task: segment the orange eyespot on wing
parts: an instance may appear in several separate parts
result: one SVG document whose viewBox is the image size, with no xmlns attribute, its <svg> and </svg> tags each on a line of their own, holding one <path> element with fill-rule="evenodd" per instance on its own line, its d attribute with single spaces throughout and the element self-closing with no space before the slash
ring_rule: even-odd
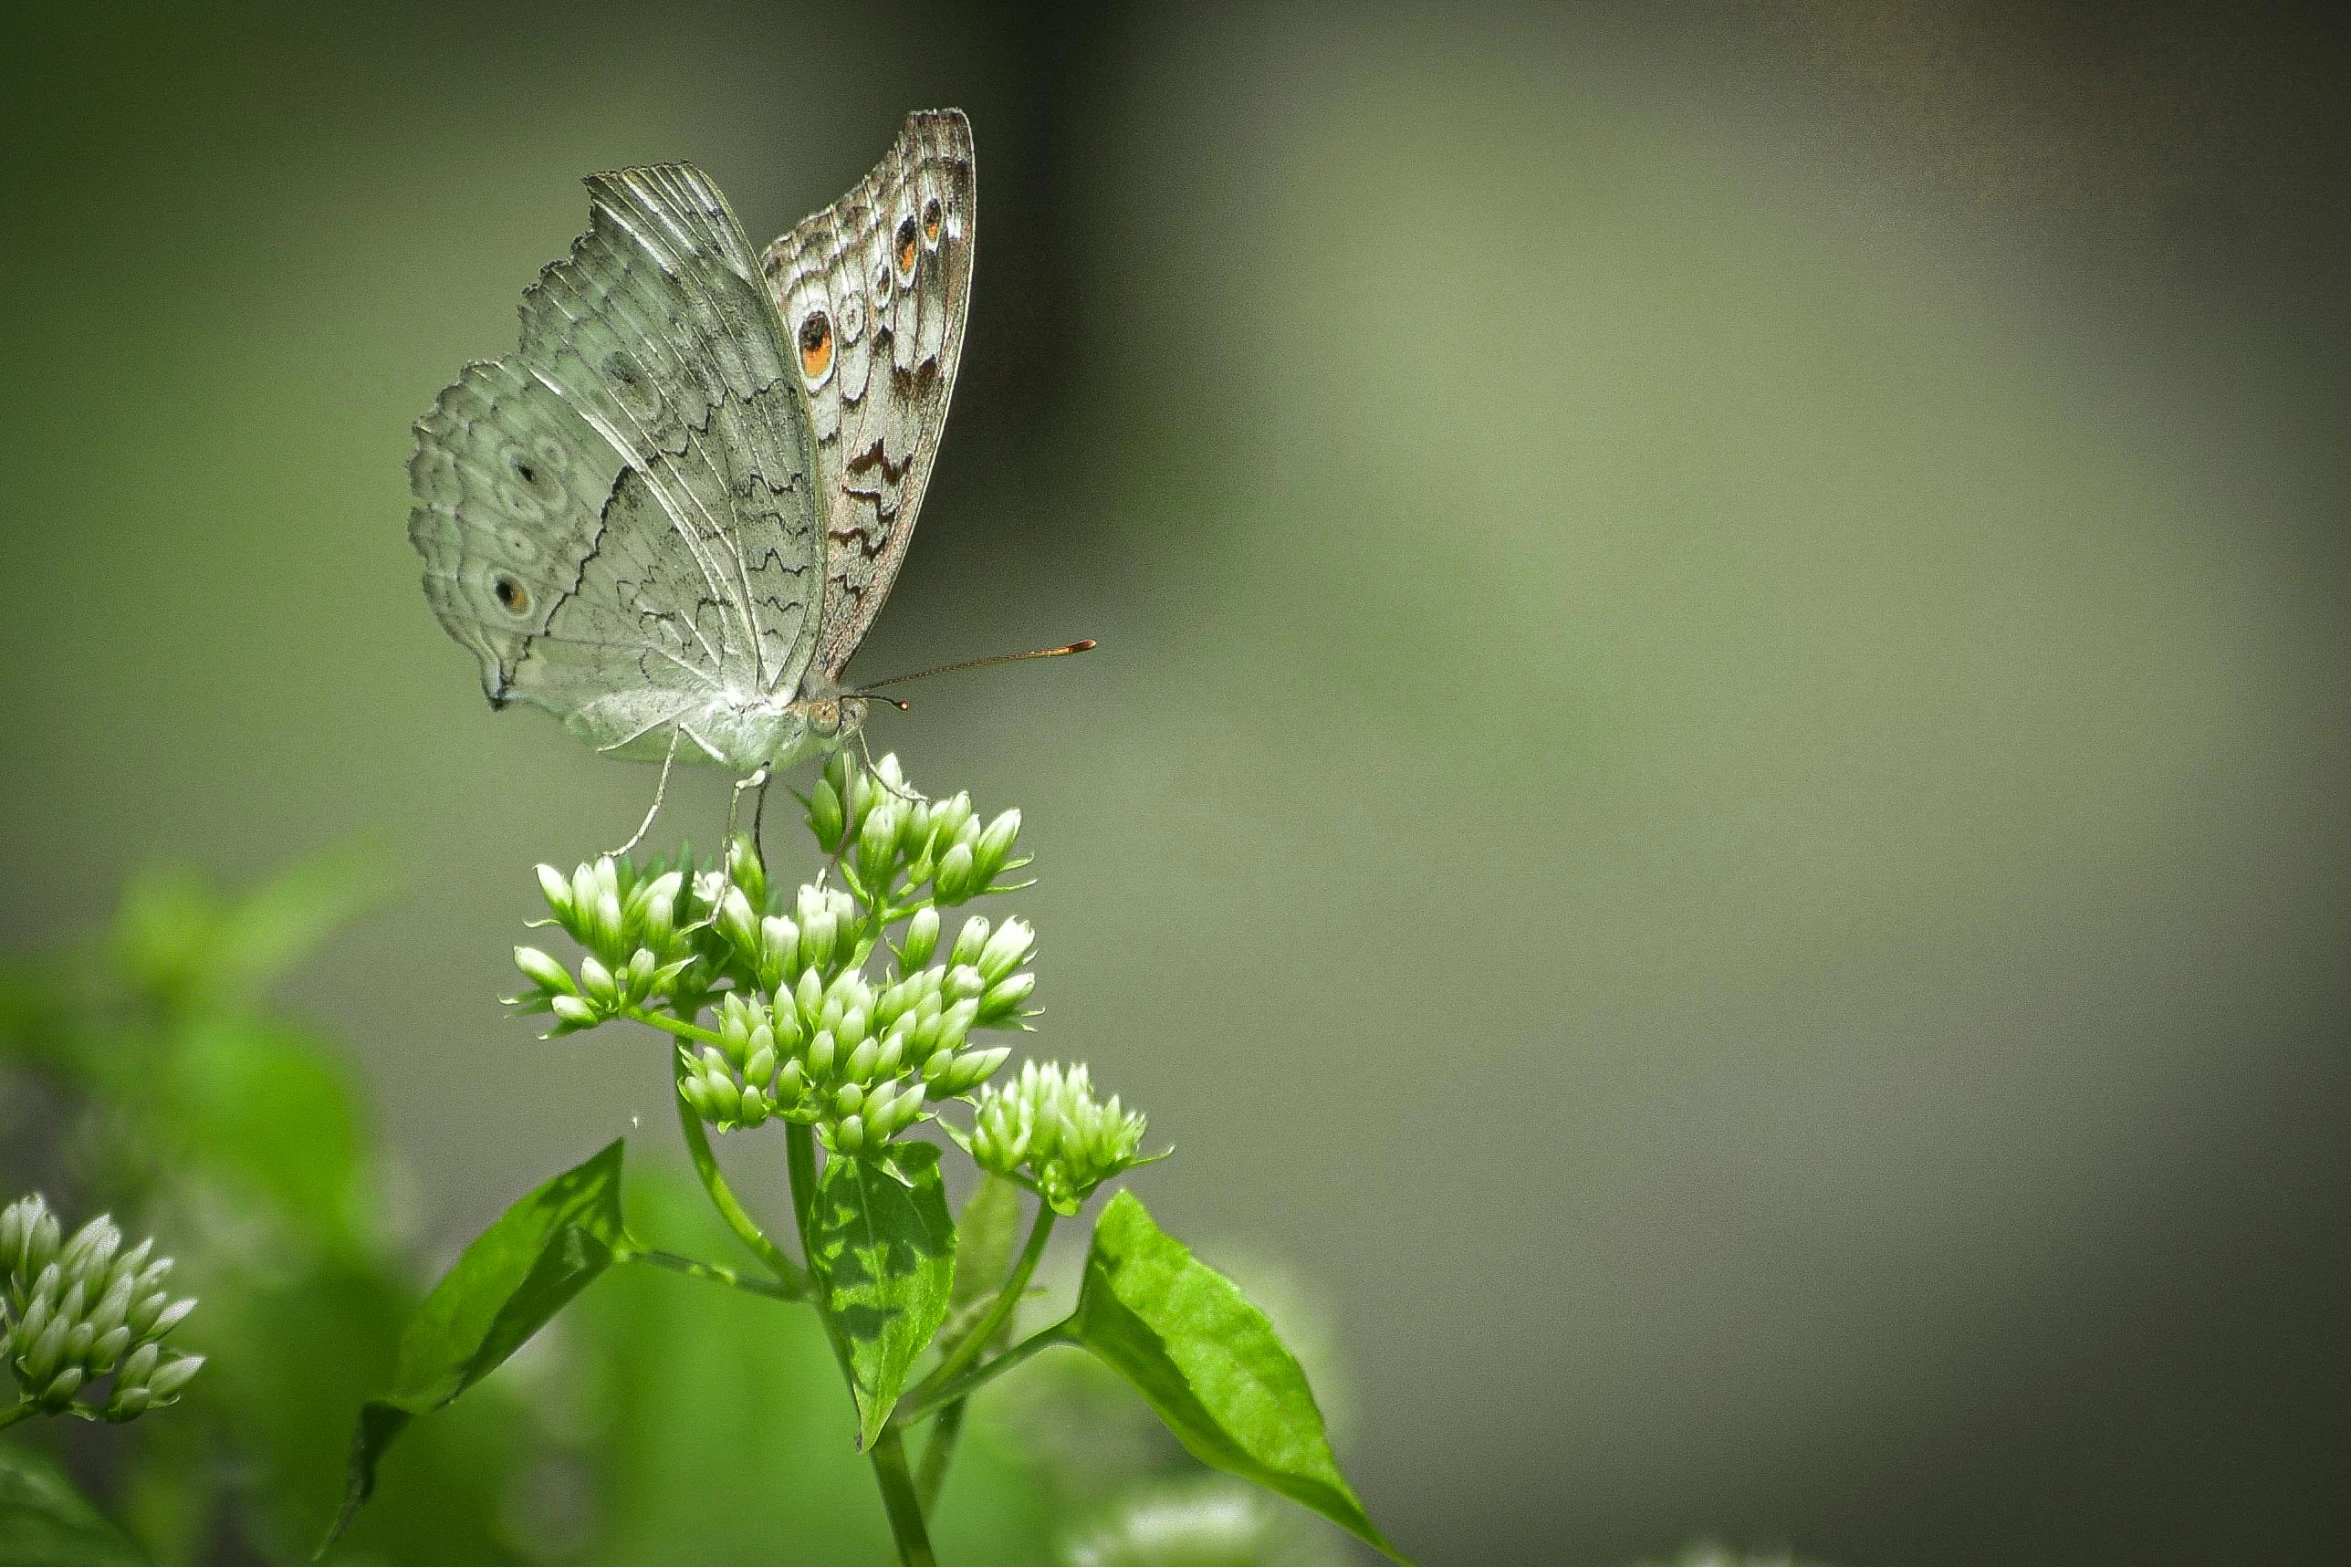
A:
<svg viewBox="0 0 2351 1567">
<path fill-rule="evenodd" d="M 910 276 L 915 267 L 918 253 L 918 239 L 915 219 L 909 214 L 900 224 L 896 236 L 896 264 L 901 277 Z"/>
<path fill-rule="evenodd" d="M 804 377 L 812 386 L 823 380 L 833 361 L 834 339 L 829 319 L 822 310 L 811 312 L 802 322 L 798 336 L 798 346 Z"/>
<path fill-rule="evenodd" d="M 938 241 L 941 233 L 943 217 L 941 203 L 936 196 L 930 198 L 926 205 L 923 216 L 923 234 L 927 242 L 935 245 Z"/>
<path fill-rule="evenodd" d="M 501 606 L 511 614 L 522 615 L 528 611 L 530 600 L 527 590 L 513 577 L 500 575 L 492 584 L 493 592 Z"/>
</svg>

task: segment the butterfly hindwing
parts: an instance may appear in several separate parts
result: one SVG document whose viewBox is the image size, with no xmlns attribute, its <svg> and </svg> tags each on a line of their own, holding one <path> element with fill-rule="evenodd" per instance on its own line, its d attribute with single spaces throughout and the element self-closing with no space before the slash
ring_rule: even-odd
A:
<svg viewBox="0 0 2351 1567">
<path fill-rule="evenodd" d="M 906 550 L 940 442 L 960 355 L 970 296 L 976 192 L 971 131 L 960 111 L 916 112 L 884 159 L 858 186 L 769 246 L 763 263 L 813 415 L 825 505 L 824 592 L 812 677 L 834 685 L 878 612 Z"/>
<path fill-rule="evenodd" d="M 822 561 L 820 471 L 808 405 L 748 242 L 713 186 L 690 166 L 670 165 L 591 177 L 591 228 L 525 293 L 520 347 L 502 360 L 469 368 L 418 425 L 411 538 L 427 560 L 426 593 L 450 634 L 477 653 L 492 700 L 518 698 L 554 711 L 595 744 L 625 754 L 660 754 L 674 727 L 695 733 L 694 714 L 797 688 L 816 649 Z"/>
</svg>

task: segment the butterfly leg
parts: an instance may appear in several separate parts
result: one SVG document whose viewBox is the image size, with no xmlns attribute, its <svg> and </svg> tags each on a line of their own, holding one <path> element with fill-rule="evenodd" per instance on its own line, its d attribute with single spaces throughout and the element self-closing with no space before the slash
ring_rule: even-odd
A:
<svg viewBox="0 0 2351 1567">
<path fill-rule="evenodd" d="M 637 830 L 622 846 L 609 852 L 609 858 L 618 859 L 628 854 L 647 836 L 655 821 L 662 806 L 683 730 L 682 726 L 673 729 L 653 803 Z"/>
<path fill-rule="evenodd" d="M 921 803 L 929 798 L 910 788 L 893 784 L 876 765 L 862 728 L 856 734 L 857 743 L 862 754 L 867 774 L 888 791 L 909 804 Z"/>
<path fill-rule="evenodd" d="M 768 791 L 768 785 L 773 779 L 763 779 L 756 794 L 751 834 L 754 851 L 763 869 L 765 864 L 763 830 L 764 806 Z"/>
<path fill-rule="evenodd" d="M 727 841 L 730 856 L 736 839 L 740 800 L 743 793 L 753 790 L 759 791 L 759 805 L 763 808 L 765 789 L 770 777 L 769 770 L 763 766 L 736 783 L 730 801 Z M 757 851 L 755 815 L 754 850 Z"/>
</svg>

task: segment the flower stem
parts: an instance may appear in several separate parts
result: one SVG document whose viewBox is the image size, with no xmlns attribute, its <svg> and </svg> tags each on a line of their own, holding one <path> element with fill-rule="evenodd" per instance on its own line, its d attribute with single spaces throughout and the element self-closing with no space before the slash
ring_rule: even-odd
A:
<svg viewBox="0 0 2351 1567">
<path fill-rule="evenodd" d="M 773 1272 L 784 1288 L 798 1299 L 811 1294 L 811 1282 L 805 1270 L 791 1260 L 759 1227 L 734 1195 L 718 1165 L 700 1116 L 680 1093 L 675 1096 L 680 1125 L 695 1171 L 716 1211 L 746 1248 Z M 682 1059 L 674 1064 L 677 1081 L 682 1085 L 685 1070 Z"/>
<path fill-rule="evenodd" d="M 0 1430 L 31 1417 L 39 1408 L 33 1401 L 26 1399 L 7 1409 L 0 1411 Z"/>
<path fill-rule="evenodd" d="M 806 1291 L 778 1281 L 744 1276 L 732 1268 L 703 1262 L 658 1249 L 638 1248 L 616 1253 L 616 1261 L 643 1263 L 775 1299 L 793 1301 L 806 1299 Z"/>
<path fill-rule="evenodd" d="M 1014 1312 L 1043 1253 L 1057 1217 L 1051 1207 L 1040 1200 L 1030 1235 L 1012 1270 L 983 1320 L 955 1346 L 908 1399 L 917 1402 L 938 1402 L 933 1395 L 987 1349 Z"/>
<path fill-rule="evenodd" d="M 928 1539 L 921 1501 L 909 1472 L 901 1434 L 894 1428 L 886 1427 L 869 1454 L 881 1489 L 902 1567 L 935 1567 L 935 1560 Z"/>
<path fill-rule="evenodd" d="M 932 1423 L 930 1436 L 924 1447 L 916 1477 L 917 1498 L 926 1513 L 935 1510 L 957 1445 L 968 1406 L 966 1400 L 958 1399 L 940 1409 Z"/>
<path fill-rule="evenodd" d="M 1080 1342 L 1071 1321 L 1066 1319 L 1030 1336 L 1007 1352 L 931 1390 L 917 1390 L 903 1399 L 891 1422 L 898 1427 L 915 1423 L 937 1408 L 960 1401 L 981 1386 L 1047 1348 Z"/>
</svg>

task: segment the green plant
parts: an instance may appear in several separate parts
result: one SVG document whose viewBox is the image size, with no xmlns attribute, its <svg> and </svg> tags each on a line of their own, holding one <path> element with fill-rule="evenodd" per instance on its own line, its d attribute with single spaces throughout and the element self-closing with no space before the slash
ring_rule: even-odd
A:
<svg viewBox="0 0 2351 1567">
<path fill-rule="evenodd" d="M 669 1039 L 679 1128 L 708 1203 L 758 1265 L 743 1271 L 642 1243 L 622 1217 L 619 1141 L 527 1194 L 474 1242 L 432 1292 L 403 1338 L 391 1393 L 364 1405 L 353 1441 L 348 1492 L 329 1544 L 373 1492 L 380 1458 L 411 1422 L 471 1389 L 617 1262 L 666 1269 L 812 1311 L 836 1365 L 903 1565 L 933 1562 L 928 1528 L 973 1391 L 1049 1348 L 1077 1346 L 1124 1379 L 1196 1458 L 1309 1507 L 1400 1561 L 1339 1472 L 1305 1376 L 1262 1312 L 1157 1225 L 1132 1192 L 1117 1192 L 1095 1223 L 1075 1309 L 1060 1321 L 1013 1342 L 1013 1320 L 1058 1221 L 1076 1215 L 1103 1184 L 1143 1163 L 1144 1117 L 1096 1094 L 1086 1068 L 1034 1064 L 999 1082 L 1010 1049 L 981 1042 L 987 1031 L 1026 1029 L 1037 937 L 1023 920 L 965 916 L 950 941 L 948 911 L 1017 889 L 1019 812 L 982 821 L 966 795 L 935 802 L 912 791 L 891 757 L 869 770 L 837 753 L 803 802 L 823 867 L 789 899 L 772 885 L 754 837 L 733 841 L 722 861 L 609 859 L 538 874 L 552 920 L 582 950 L 568 962 L 533 946 L 515 952 L 529 987 L 513 1004 L 551 1018 L 550 1038 L 631 1022 Z M 728 1183 L 709 1136 L 776 1127 L 784 1137 L 792 1219 L 789 1248 L 762 1229 Z M 938 1144 L 908 1134 L 936 1121 L 985 1174 L 958 1221 L 950 1216 Z M 1035 1198 L 1025 1237 L 1016 1244 L 1022 1191 Z M 968 1128 L 939 1115 L 957 1100 L 969 1111 Z M 917 1465 L 905 1439 L 925 1432 Z"/>
</svg>

